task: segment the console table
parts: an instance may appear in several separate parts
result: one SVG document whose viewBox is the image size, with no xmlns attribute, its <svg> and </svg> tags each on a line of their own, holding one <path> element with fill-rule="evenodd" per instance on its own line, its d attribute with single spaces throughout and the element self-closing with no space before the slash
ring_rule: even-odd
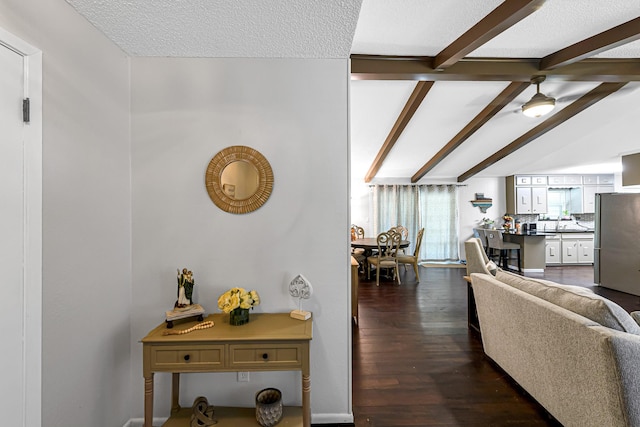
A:
<svg viewBox="0 0 640 427">
<path fill-rule="evenodd" d="M 304 321 L 291 318 L 288 313 L 252 313 L 250 322 L 241 326 L 230 326 L 228 314 L 210 314 L 204 321 L 215 321 L 215 326 L 180 335 L 162 335 L 167 330 L 164 322 L 154 329 L 143 340 L 143 374 L 145 382 L 144 417 L 144 427 L 152 427 L 153 412 L 154 372 L 172 372 L 171 415 L 163 427 L 188 427 L 192 408 L 180 408 L 179 401 L 180 373 L 256 371 L 277 371 L 300 370 L 302 378 L 302 407 L 284 407 L 283 418 L 279 425 L 310 427 L 311 412 L 310 407 L 310 343 L 312 337 L 312 318 Z M 255 408 L 221 407 L 210 401 L 215 409 L 214 417 L 218 420 L 216 427 L 233 426 L 256 426 Z M 200 323 L 195 321 L 177 324 L 173 331 L 185 330 Z"/>
</svg>

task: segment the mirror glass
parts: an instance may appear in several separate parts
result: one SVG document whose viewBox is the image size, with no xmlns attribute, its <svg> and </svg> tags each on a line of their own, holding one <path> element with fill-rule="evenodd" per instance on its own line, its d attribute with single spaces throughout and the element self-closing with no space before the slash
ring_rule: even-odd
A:
<svg viewBox="0 0 640 427">
<path fill-rule="evenodd" d="M 205 174 L 205 182 L 208 194 L 214 203 L 221 209 L 230 213 L 241 214 L 251 212 L 262 206 L 269 199 L 273 186 L 274 179 L 270 164 L 262 154 L 256 150 L 245 146 L 231 146 L 220 151 L 211 159 Z"/>
<path fill-rule="evenodd" d="M 226 195 L 235 200 L 245 200 L 254 195 L 259 186 L 259 176 L 257 168 L 247 161 L 242 160 L 232 162 L 225 167 L 221 175 L 221 184 Z"/>
<path fill-rule="evenodd" d="M 574 187 L 572 188 L 549 188 L 547 192 L 547 217 L 550 219 L 558 219 L 567 218 L 573 214 L 582 212 L 582 189 L 579 187 Z"/>
</svg>

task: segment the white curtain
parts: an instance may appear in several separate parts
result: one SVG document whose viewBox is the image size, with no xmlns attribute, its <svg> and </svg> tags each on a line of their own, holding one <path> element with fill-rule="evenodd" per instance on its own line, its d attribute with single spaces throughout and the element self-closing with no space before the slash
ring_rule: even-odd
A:
<svg viewBox="0 0 640 427">
<path fill-rule="evenodd" d="M 409 231 L 409 239 L 412 245 L 408 248 L 407 253 L 413 253 L 415 245 L 415 238 L 420 228 L 425 228 L 424 236 L 419 256 L 420 261 L 459 261 L 458 239 L 457 185 L 376 185 L 371 187 L 371 213 L 375 235 L 397 225 L 404 225 Z"/>
</svg>

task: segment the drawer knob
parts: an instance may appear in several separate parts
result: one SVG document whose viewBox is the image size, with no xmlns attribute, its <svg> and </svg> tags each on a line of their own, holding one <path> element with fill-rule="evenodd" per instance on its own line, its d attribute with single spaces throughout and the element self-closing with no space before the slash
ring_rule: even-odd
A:
<svg viewBox="0 0 640 427">
<path fill-rule="evenodd" d="M 184 359 L 185 361 L 189 361 L 190 360 L 190 356 L 191 355 L 188 354 L 184 355 Z"/>
<path fill-rule="evenodd" d="M 269 356 L 268 353 L 263 353 L 262 356 L 263 360 L 268 360 Z"/>
</svg>

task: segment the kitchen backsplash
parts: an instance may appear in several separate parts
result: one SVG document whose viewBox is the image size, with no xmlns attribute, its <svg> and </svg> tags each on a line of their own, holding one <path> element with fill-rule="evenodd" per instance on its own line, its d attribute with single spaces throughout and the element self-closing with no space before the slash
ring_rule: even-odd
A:
<svg viewBox="0 0 640 427">
<path fill-rule="evenodd" d="M 513 215 L 514 219 L 519 221 L 521 223 L 536 223 L 537 229 L 539 231 L 558 231 L 563 229 L 574 230 L 593 230 L 595 226 L 595 214 L 591 213 L 592 214 L 579 214 L 571 217 L 571 220 L 540 220 L 538 214 L 524 215 Z"/>
</svg>

